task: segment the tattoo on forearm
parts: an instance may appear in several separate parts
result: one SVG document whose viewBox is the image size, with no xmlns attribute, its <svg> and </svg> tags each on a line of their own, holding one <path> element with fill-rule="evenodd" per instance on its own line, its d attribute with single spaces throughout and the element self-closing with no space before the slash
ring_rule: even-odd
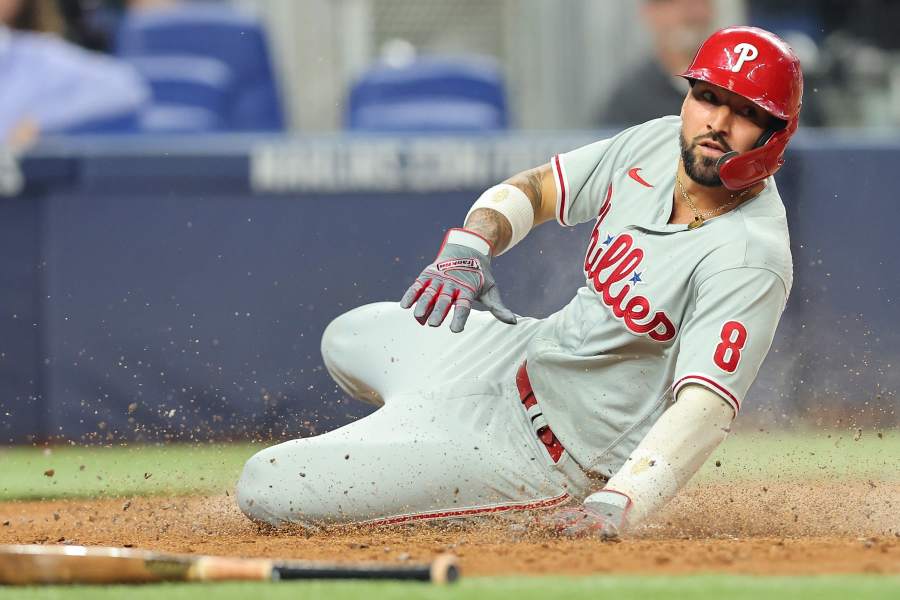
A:
<svg viewBox="0 0 900 600">
<path fill-rule="evenodd" d="M 498 254 L 506 248 L 512 237 L 512 228 L 507 218 L 498 212 L 485 208 L 479 208 L 471 213 L 464 226 L 488 239 L 493 246 L 494 254 Z M 528 197 L 535 215 L 538 215 L 542 205 L 543 178 L 549 167 L 545 165 L 518 174 L 508 179 L 504 182 L 520 189 Z"/>
<path fill-rule="evenodd" d="M 504 250 L 510 242 L 512 235 L 512 229 L 508 219 L 498 212 L 491 209 L 483 208 L 479 208 L 471 213 L 465 223 L 465 228 L 477 233 L 491 242 L 493 249 L 494 255 L 498 254 Z"/>
<path fill-rule="evenodd" d="M 530 200 L 533 210 L 537 215 L 542 203 L 542 169 L 539 167 L 514 176 L 505 182 L 514 186 L 522 190 Z"/>
</svg>

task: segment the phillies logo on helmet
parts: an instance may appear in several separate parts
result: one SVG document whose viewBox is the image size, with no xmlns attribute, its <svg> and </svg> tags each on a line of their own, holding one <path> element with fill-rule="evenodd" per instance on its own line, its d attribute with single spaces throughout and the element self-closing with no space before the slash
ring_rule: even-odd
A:
<svg viewBox="0 0 900 600">
<path fill-rule="evenodd" d="M 735 45 L 734 52 L 738 54 L 738 59 L 735 65 L 731 69 L 731 71 L 736 73 L 740 71 L 744 63 L 745 62 L 755 60 L 759 54 L 758 49 L 753 45 L 745 42 Z"/>
</svg>

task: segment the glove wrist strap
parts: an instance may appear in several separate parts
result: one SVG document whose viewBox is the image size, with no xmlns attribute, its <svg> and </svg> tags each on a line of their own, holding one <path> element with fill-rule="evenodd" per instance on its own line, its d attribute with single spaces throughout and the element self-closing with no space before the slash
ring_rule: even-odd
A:
<svg viewBox="0 0 900 600">
<path fill-rule="evenodd" d="M 448 231 L 445 237 L 444 242 L 438 254 L 442 252 L 446 244 L 452 244 L 464 246 L 472 249 L 488 257 L 492 255 L 492 247 L 489 241 L 478 234 L 469 230 L 461 228 L 453 228 Z"/>
<path fill-rule="evenodd" d="M 633 503 L 630 497 L 624 493 L 609 489 L 605 489 L 594 493 L 584 499 L 584 506 L 599 513 L 612 520 L 619 528 L 623 527 L 626 521 L 627 515 Z"/>
</svg>

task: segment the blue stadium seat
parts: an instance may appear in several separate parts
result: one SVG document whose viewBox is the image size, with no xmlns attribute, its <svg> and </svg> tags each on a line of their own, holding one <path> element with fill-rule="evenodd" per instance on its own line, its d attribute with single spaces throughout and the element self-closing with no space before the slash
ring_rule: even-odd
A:
<svg viewBox="0 0 900 600">
<path fill-rule="evenodd" d="M 94 119 L 54 131 L 55 134 L 72 135 L 98 135 L 121 134 L 132 134 L 140 131 L 140 115 L 132 113 Z"/>
<path fill-rule="evenodd" d="M 285 127 L 264 30 L 256 17 L 223 5 L 200 2 L 183 4 L 157 9 L 136 10 L 127 13 L 117 32 L 116 54 L 132 63 L 146 78 L 153 92 L 153 102 L 141 118 L 143 130 L 156 132 L 191 131 L 278 131 Z"/>
<path fill-rule="evenodd" d="M 503 81 L 499 66 L 491 59 L 479 56 L 459 57 L 443 57 L 433 56 L 420 58 L 400 67 L 379 63 L 364 73 L 351 87 L 345 121 L 346 127 L 351 130 L 393 132 L 408 132 L 412 131 L 437 132 L 501 130 L 507 128 L 509 119 Z"/>
</svg>

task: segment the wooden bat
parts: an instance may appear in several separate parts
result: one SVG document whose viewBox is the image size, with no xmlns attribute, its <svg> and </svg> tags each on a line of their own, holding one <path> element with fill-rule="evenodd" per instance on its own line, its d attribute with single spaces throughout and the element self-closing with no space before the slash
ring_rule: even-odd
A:
<svg viewBox="0 0 900 600">
<path fill-rule="evenodd" d="M 374 563 L 357 563 L 347 564 L 304 561 L 282 561 L 269 559 L 169 554 L 122 548 L 51 545 L 0 545 L 0 585 L 142 583 L 168 581 L 210 581 L 251 580 L 270 581 L 308 579 L 380 579 L 428 581 L 439 584 L 455 582 L 459 576 L 458 560 L 452 555 L 440 555 L 429 564 L 393 565 Z"/>
</svg>

